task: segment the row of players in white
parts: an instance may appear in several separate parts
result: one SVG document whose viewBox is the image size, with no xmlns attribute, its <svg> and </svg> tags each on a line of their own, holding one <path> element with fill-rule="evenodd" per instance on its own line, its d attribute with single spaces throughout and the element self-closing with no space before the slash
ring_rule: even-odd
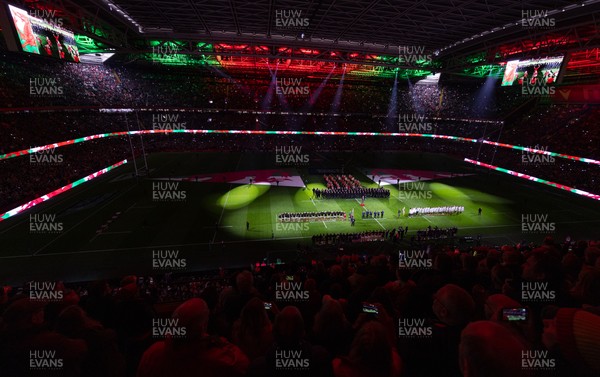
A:
<svg viewBox="0 0 600 377">
<path fill-rule="evenodd" d="M 458 214 L 464 212 L 464 206 L 447 206 L 443 207 L 435 207 L 413 208 L 409 208 L 409 216 L 417 215 L 434 214 Z"/>
</svg>

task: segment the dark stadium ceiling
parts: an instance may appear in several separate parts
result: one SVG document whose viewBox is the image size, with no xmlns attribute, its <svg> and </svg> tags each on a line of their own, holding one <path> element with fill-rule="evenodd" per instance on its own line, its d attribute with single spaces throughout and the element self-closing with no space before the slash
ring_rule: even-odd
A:
<svg viewBox="0 0 600 377">
<path fill-rule="evenodd" d="M 57 5 L 75 5 L 99 17 L 130 35 L 135 33 L 144 38 L 175 38 L 200 40 L 204 42 L 282 44 L 310 47 L 336 46 L 340 48 L 360 48 L 366 51 L 382 53 L 397 46 L 424 46 L 430 51 L 443 49 L 457 42 L 465 41 L 474 36 L 478 39 L 529 32 L 515 23 L 522 19 L 525 11 L 531 13 L 565 9 L 565 13 L 555 15 L 559 24 L 561 16 L 571 20 L 580 16 L 589 15 L 592 7 L 597 10 L 598 0 L 577 1 L 553 0 L 421 0 L 414 1 L 400 0 L 314 0 L 306 1 L 284 0 L 58 0 L 48 0 Z"/>
</svg>

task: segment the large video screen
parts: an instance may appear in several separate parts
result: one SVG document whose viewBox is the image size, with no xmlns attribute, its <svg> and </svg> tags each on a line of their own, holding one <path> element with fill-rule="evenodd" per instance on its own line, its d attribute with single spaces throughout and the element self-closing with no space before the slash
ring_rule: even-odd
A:
<svg viewBox="0 0 600 377">
<path fill-rule="evenodd" d="M 526 85 L 549 85 L 555 82 L 558 76 L 564 56 L 547 58 L 526 60 L 521 61 L 517 60 L 507 62 L 501 86 Z"/>
<path fill-rule="evenodd" d="M 79 62 L 79 54 L 73 33 L 60 27 L 56 26 L 45 20 L 31 16 L 27 11 L 13 6 L 9 4 L 9 9 L 17 34 L 22 51 L 26 52 L 65 60 L 73 62 Z"/>
</svg>

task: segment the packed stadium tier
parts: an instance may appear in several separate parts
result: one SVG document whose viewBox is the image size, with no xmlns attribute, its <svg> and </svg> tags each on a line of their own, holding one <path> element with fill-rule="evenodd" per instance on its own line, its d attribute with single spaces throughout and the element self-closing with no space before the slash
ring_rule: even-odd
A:
<svg viewBox="0 0 600 377">
<path fill-rule="evenodd" d="M 486 139 L 500 128 L 505 127 L 498 140 L 494 136 L 490 140 L 516 145 L 534 147 L 540 149 L 589 158 L 598 158 L 600 152 L 596 146 L 600 143 L 600 133 L 595 131 L 600 119 L 600 109 L 598 105 L 564 104 L 550 104 L 539 102 L 514 119 L 492 122 L 440 120 L 445 118 L 442 113 L 438 120 L 428 117 L 412 122 L 423 127 L 403 127 L 403 121 L 382 125 L 381 119 L 368 114 L 344 117 L 333 117 L 325 115 L 300 115 L 271 113 L 260 115 L 260 124 L 256 122 L 257 114 L 247 111 L 205 109 L 201 112 L 190 109 L 167 109 L 145 108 L 134 113 L 103 112 L 99 109 L 70 111 L 58 108 L 51 111 L 44 109 L 22 111 L 7 109 L 2 114 L 0 125 L 3 129 L 0 153 L 4 153 L 92 135 L 123 131 L 129 128 L 146 130 L 239 129 L 281 130 L 281 124 L 289 124 L 297 130 L 313 131 L 384 132 L 422 132 L 441 135 L 450 135 L 478 139 Z M 586 137 L 573 137 L 573 131 Z M 395 141 L 386 139 L 386 146 Z M 284 153 L 290 151 L 286 145 Z M 459 142 L 460 147 L 467 146 Z M 396 150 L 400 145 L 393 145 Z M 370 142 L 363 139 L 361 143 Z"/>
<path fill-rule="evenodd" d="M 146 106 L 227 109 L 260 109 L 270 89 L 271 78 L 240 77 L 236 81 L 212 71 L 200 76 L 174 70 L 147 69 L 119 64 L 64 64 L 59 61 L 48 60 L 42 65 L 35 57 L 19 54 L 0 52 L 0 71 L 8 73 L 0 84 L 0 92 L 5 94 L 6 107 L 69 106 L 138 107 Z M 444 86 L 409 85 L 405 82 L 397 91 L 398 111 L 402 114 L 436 114 L 441 112 L 449 116 L 459 117 L 472 116 L 494 118 L 527 101 L 518 88 L 496 86 L 495 90 L 498 101 L 479 103 L 476 108 L 472 106 L 484 81 L 474 83 Z M 346 83 L 342 99 L 338 107 L 339 113 L 351 113 L 386 114 L 390 95 L 389 87 L 394 83 L 388 80 L 385 85 L 373 85 L 369 83 Z M 332 80 L 319 89 L 321 79 L 306 84 L 312 95 L 319 90 L 318 100 L 308 101 L 312 96 L 295 97 L 275 95 L 269 104 L 270 110 L 290 111 L 309 108 L 315 112 L 329 112 L 338 90 L 338 83 Z M 48 87 L 58 89 L 54 95 L 38 95 L 32 97 L 31 92 L 42 91 Z M 30 80 L 41 80 L 30 88 Z"/>
</svg>

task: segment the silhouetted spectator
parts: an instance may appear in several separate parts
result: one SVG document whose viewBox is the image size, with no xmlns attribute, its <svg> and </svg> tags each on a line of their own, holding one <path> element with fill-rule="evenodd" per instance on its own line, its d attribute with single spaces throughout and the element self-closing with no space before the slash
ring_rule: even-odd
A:
<svg viewBox="0 0 600 377">
<path fill-rule="evenodd" d="M 265 355 L 266 352 L 273 342 L 272 325 L 267 314 L 263 301 L 255 297 L 250 300 L 243 308 L 241 314 L 240 319 L 234 323 L 232 337 L 234 344 L 240 347 L 243 352 L 252 360 Z"/>
<path fill-rule="evenodd" d="M 220 320 L 219 325 L 220 333 L 230 337 L 233 322 L 240 316 L 242 309 L 251 298 L 260 296 L 259 293 L 254 286 L 254 281 L 252 273 L 248 271 L 242 271 L 235 277 L 235 286 L 224 289 L 221 293 L 217 310 L 217 314 Z"/>
<path fill-rule="evenodd" d="M 177 319 L 178 326 L 185 329 L 185 337 L 169 337 L 165 340 L 154 343 L 144 354 L 139 365 L 137 373 L 137 377 L 190 377 L 200 375 L 209 377 L 242 376 L 246 373 L 249 363 L 247 356 L 236 346 L 228 342 L 225 338 L 213 337 L 206 334 L 209 316 L 209 309 L 205 302 L 198 298 L 193 298 L 180 305 L 173 314 L 172 318 Z"/>
<path fill-rule="evenodd" d="M 152 320 L 155 315 L 154 311 L 150 303 L 145 299 L 140 296 L 138 284 L 138 280 L 136 276 L 128 276 L 122 279 L 120 288 L 114 297 L 114 309 L 111 317 L 111 321 L 119 337 L 120 348 L 125 356 L 128 370 L 128 374 L 134 373 L 137 365 L 143 352 L 152 342 L 151 336 Z"/>
<path fill-rule="evenodd" d="M 305 331 L 303 318 L 299 310 L 293 306 L 287 306 L 277 315 L 273 329 L 273 333 L 275 341 L 265 356 L 263 363 L 257 363 L 256 368 L 251 375 L 283 376 L 308 376 L 313 377 L 326 376 L 330 375 L 329 355 L 323 347 L 314 346 L 305 339 Z"/>
<path fill-rule="evenodd" d="M 18 298 L 9 305 L 3 315 L 2 329 L 0 327 L 0 372 L 3 377 L 15 377 L 40 376 L 47 377 L 58 376 L 75 377 L 84 376 L 82 367 L 87 354 L 86 343 L 80 339 L 70 339 L 61 334 L 46 329 L 44 321 L 44 303 L 26 298 Z M 33 361 L 34 368 L 31 367 Z"/>
<path fill-rule="evenodd" d="M 335 377 L 400 377 L 402 370 L 402 360 L 393 346 L 389 341 L 385 327 L 377 321 L 370 321 L 363 325 L 354 338 L 348 356 L 334 359 L 332 363 Z"/>
<path fill-rule="evenodd" d="M 324 346 L 328 351 L 331 356 L 336 356 L 342 354 L 346 354 L 352 337 L 352 330 L 351 325 L 346 318 L 342 306 L 340 302 L 325 295 L 323 300 L 323 304 L 320 311 L 316 314 L 314 324 L 312 331 L 312 337 L 313 343 Z"/>
<path fill-rule="evenodd" d="M 580 309 L 562 308 L 556 312 L 555 318 L 544 319 L 544 328 L 542 338 L 543 343 L 548 350 L 552 351 L 555 356 L 566 363 L 558 363 L 557 372 L 561 375 L 567 375 L 579 377 L 590 377 L 600 375 L 600 316 Z"/>
<path fill-rule="evenodd" d="M 116 333 L 112 330 L 106 329 L 98 322 L 88 317 L 84 311 L 78 306 L 73 305 L 64 309 L 59 315 L 56 325 L 56 331 L 72 339 L 81 339 L 86 342 L 88 353 L 82 365 L 82 374 L 87 377 L 120 377 L 125 375 L 125 362 L 121 354 L 118 349 Z"/>
<path fill-rule="evenodd" d="M 523 377 L 527 375 L 522 366 L 522 351 L 527 349 L 526 342 L 511 330 L 501 324 L 490 321 L 479 321 L 468 324 L 460 335 L 459 360 L 462 375 L 466 377 Z"/>
</svg>

